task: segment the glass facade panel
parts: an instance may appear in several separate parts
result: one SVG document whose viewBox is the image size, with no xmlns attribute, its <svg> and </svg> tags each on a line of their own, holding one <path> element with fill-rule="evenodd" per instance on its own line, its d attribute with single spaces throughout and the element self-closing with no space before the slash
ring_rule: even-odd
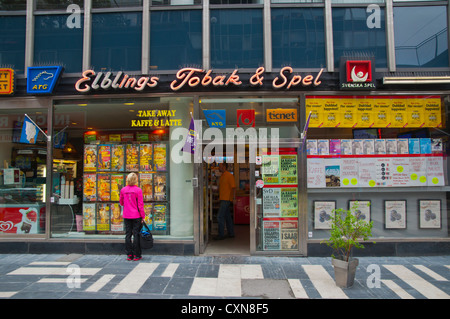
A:
<svg viewBox="0 0 450 319">
<path fill-rule="evenodd" d="M 54 133 L 61 131 L 68 123 L 69 127 L 61 133 L 54 151 L 53 160 L 52 190 L 57 199 L 52 206 L 52 237 L 123 238 L 124 230 L 122 208 L 119 204 L 120 190 L 125 184 L 126 176 L 134 171 L 138 176 L 144 199 L 145 219 L 153 234 L 162 238 L 193 238 L 193 188 L 185 182 L 192 179 L 193 163 L 178 163 L 173 166 L 173 160 L 183 156 L 178 145 L 184 142 L 187 134 L 180 136 L 174 133 L 174 140 L 170 138 L 174 129 L 189 128 L 192 98 L 151 98 L 129 99 L 109 99 L 95 100 L 61 101 L 56 103 Z M 167 120 L 174 120 L 179 126 L 169 126 Z M 143 118 L 153 120 L 151 125 L 141 122 Z"/>
<path fill-rule="evenodd" d="M 25 51 L 25 42 L 26 20 L 25 16 L 0 16 L 0 26 L 1 30 L 8 30 L 8 32 L 2 32 L 0 35 L 0 45 L 1 49 L 0 56 L 0 64 L 6 66 L 12 66 L 17 73 L 24 73 Z"/>
<path fill-rule="evenodd" d="M 80 72 L 82 67 L 83 28 L 83 23 L 80 22 L 80 28 L 69 28 L 67 25 L 67 15 L 49 15 L 41 16 L 39 15 L 35 17 L 35 30 L 34 53 L 34 63 L 43 65 L 52 64 L 63 65 L 65 69 L 64 73 L 76 72 Z M 79 20 L 83 21 L 82 14 Z"/>
<path fill-rule="evenodd" d="M 157 11 L 151 12 L 150 43 L 150 59 L 151 69 L 160 70 L 176 70 L 188 65 L 196 65 L 200 66 L 202 63 L 202 12 L 199 10 L 177 10 L 173 11 Z"/>
<path fill-rule="evenodd" d="M 93 14 L 92 21 L 92 45 L 91 64 L 97 70 L 125 70 L 129 71 L 141 69 L 142 41 L 142 13 L 134 12 L 126 13 L 111 13 Z"/>
<path fill-rule="evenodd" d="M 307 171 L 309 227 L 313 239 L 328 238 L 330 227 L 330 218 L 333 214 L 333 209 L 351 209 L 356 202 L 358 207 L 351 211 L 361 219 L 373 222 L 372 238 L 415 238 L 448 237 L 449 229 L 447 199 L 449 188 L 447 155 L 449 151 L 448 126 L 448 96 L 423 95 L 421 96 L 334 96 L 307 97 L 306 104 L 307 114 L 312 113 L 307 143 Z M 332 124 L 336 119 L 341 122 L 338 129 Z M 327 105 L 329 109 L 325 111 L 323 105 Z"/>
<path fill-rule="evenodd" d="M 129 7 L 142 6 L 142 0 L 93 0 L 92 5 L 93 8 L 101 8 L 120 7 Z"/>
<path fill-rule="evenodd" d="M 202 4 L 202 0 L 152 0 L 152 6 L 160 6 L 179 5 L 200 5 Z"/>
<path fill-rule="evenodd" d="M 2 123 L 0 131 L 0 158 L 3 165 L 1 170 L 0 181 L 0 219 L 1 227 L 0 236 L 10 236 L 16 234 L 45 234 L 46 204 L 45 205 L 47 174 L 46 169 L 47 147 L 47 139 L 34 124 L 38 125 L 42 130 L 47 131 L 47 109 L 34 109 L 25 112 L 33 120 L 26 119 L 23 111 L 15 110 L 0 110 L 0 116 Z"/>
<path fill-rule="evenodd" d="M 350 56 L 354 54 L 369 56 L 375 56 L 376 67 L 383 68 L 387 67 L 386 48 L 386 41 L 385 22 L 384 7 L 379 11 L 380 15 L 371 17 L 372 11 L 368 13 L 365 8 L 332 8 L 333 38 L 335 66 L 339 68 L 340 56 Z"/>
<path fill-rule="evenodd" d="M 289 65 L 295 68 L 306 68 L 323 67 L 325 64 L 325 44 L 324 17 L 323 8 L 281 8 L 272 10 L 271 16 L 272 20 L 272 46 L 273 66 L 277 68 Z"/>
<path fill-rule="evenodd" d="M 26 0 L 6 0 L 0 2 L 0 10 L 6 10 L 10 11 L 17 10 L 25 10 L 26 8 Z"/>
<path fill-rule="evenodd" d="M 264 64 L 263 55 L 263 34 L 262 9 L 241 9 L 237 10 L 231 9 L 222 9 L 220 10 L 211 10 L 210 19 L 211 66 L 214 68 L 223 69 L 246 68 L 255 68 Z"/>
<path fill-rule="evenodd" d="M 39 10 L 66 10 L 71 5 L 76 5 L 80 8 L 84 8 L 84 0 L 72 0 L 69 1 L 65 0 L 37 0 L 36 3 L 36 9 Z"/>
<path fill-rule="evenodd" d="M 424 6 L 422 7 L 394 7 L 394 25 L 396 61 L 397 67 L 421 67 L 425 68 L 430 67 L 449 67 L 448 52 L 447 10 L 445 6 Z"/>
</svg>

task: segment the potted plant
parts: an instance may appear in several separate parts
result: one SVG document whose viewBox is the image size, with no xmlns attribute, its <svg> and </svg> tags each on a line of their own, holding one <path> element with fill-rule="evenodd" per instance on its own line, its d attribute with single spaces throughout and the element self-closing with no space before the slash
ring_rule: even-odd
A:
<svg viewBox="0 0 450 319">
<path fill-rule="evenodd" d="M 353 286 L 356 271 L 359 261 L 357 258 L 351 258 L 351 252 L 353 248 L 364 248 L 360 241 L 367 241 L 372 234 L 373 221 L 367 222 L 358 209 L 359 203 L 357 201 L 349 211 L 341 208 L 333 210 L 334 214 L 331 218 L 331 227 L 330 238 L 324 242 L 334 250 L 336 254 L 332 253 L 332 263 L 334 267 L 336 285 L 340 287 L 347 288 Z"/>
</svg>

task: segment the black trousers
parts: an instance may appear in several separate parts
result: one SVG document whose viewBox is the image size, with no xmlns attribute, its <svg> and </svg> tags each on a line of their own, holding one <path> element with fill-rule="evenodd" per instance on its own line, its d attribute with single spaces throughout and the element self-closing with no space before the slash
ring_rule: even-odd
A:
<svg viewBox="0 0 450 319">
<path fill-rule="evenodd" d="M 125 244 L 126 254 L 136 256 L 141 258 L 141 251 L 139 233 L 142 226 L 142 218 L 137 218 L 135 219 L 124 219 L 125 228 L 126 232 L 125 239 Z M 131 239 L 133 236 L 133 240 Z"/>
</svg>

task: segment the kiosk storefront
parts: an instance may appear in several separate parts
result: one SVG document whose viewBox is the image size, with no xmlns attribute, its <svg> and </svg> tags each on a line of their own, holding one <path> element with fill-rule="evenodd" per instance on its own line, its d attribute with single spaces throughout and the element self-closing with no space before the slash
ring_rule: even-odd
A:
<svg viewBox="0 0 450 319">
<path fill-rule="evenodd" d="M 4 96 L 0 101 L 2 140 L 2 194 L 0 246 L 2 251 L 43 252 L 122 252 L 124 230 L 118 196 L 127 172 L 137 172 L 144 195 L 147 224 L 151 225 L 157 243 L 151 253 L 186 254 L 218 253 L 213 248 L 229 254 L 235 253 L 226 243 L 245 246 L 239 253 L 258 255 L 318 255 L 323 253 L 320 241 L 327 236 L 327 217 L 334 207 L 346 207 L 352 201 L 359 201 L 365 205 L 360 215 L 375 221 L 375 245 L 369 245 L 368 252 L 374 254 L 401 254 L 403 244 L 413 251 L 417 245 L 432 243 L 436 252 L 448 248 L 447 179 L 447 92 L 444 86 L 399 88 L 382 83 L 383 78 L 360 78 L 355 82 L 372 84 L 342 86 L 341 73 L 327 73 L 322 69 L 312 72 L 295 72 L 288 66 L 277 72 L 266 72 L 262 67 L 253 72 L 232 70 L 226 74 L 186 67 L 173 75 L 135 75 L 124 72 L 84 71 L 80 77 L 59 76 L 50 92 L 44 83 L 27 83 L 26 79 L 16 79 L 13 96 Z M 217 242 L 211 240 L 217 232 L 217 165 L 224 161 L 235 177 L 236 199 L 232 212 L 234 223 L 242 232 L 235 238 Z M 369 140 L 364 151 L 347 154 L 346 141 L 352 144 L 359 139 Z M 36 136 L 23 140 L 27 119 L 31 119 L 30 129 Z M 408 154 L 399 146 L 404 138 L 408 139 Z M 420 153 L 409 153 L 417 139 Z M 403 116 L 403 126 L 391 123 Z M 41 69 L 41 81 L 50 80 Z M 363 152 L 373 145 L 374 154 Z M 397 145 L 396 153 L 390 150 L 393 142 Z M 326 141 L 328 153 L 321 152 Z M 375 154 L 375 143 L 382 143 Z"/>
</svg>

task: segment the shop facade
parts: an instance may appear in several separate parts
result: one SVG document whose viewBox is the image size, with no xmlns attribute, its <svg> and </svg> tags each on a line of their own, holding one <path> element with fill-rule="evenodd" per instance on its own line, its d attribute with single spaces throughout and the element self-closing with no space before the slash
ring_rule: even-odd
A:
<svg viewBox="0 0 450 319">
<path fill-rule="evenodd" d="M 71 37 L 81 43 L 59 43 L 69 48 L 71 64 L 47 63 L 40 59 L 48 53 L 39 45 L 50 33 L 45 30 L 46 18 L 56 16 L 60 23 L 68 18 L 58 11 L 52 12 L 40 0 L 33 9 L 27 1 L 23 15 L 19 12 L 0 21 L 7 24 L 22 17 L 32 17 L 34 48 L 26 47 L 21 67 L 12 54 L 8 55 L 15 66 L 2 68 L 2 96 L 0 100 L 2 172 L 0 215 L 0 252 L 122 253 L 124 233 L 118 194 L 128 173 L 137 172 L 144 195 L 147 222 L 152 228 L 157 243 L 151 253 L 164 254 L 198 255 L 206 252 L 217 232 L 217 203 L 218 163 L 225 162 L 235 178 L 236 198 L 233 209 L 234 225 L 243 228 L 248 255 L 302 256 L 329 255 L 328 249 L 321 242 L 329 235 L 329 218 L 335 208 L 353 208 L 360 218 L 374 222 L 373 240 L 362 253 L 369 255 L 411 255 L 445 253 L 449 252 L 448 177 L 448 112 L 450 87 L 447 34 L 434 33 L 435 55 L 414 62 L 396 52 L 390 41 L 394 31 L 389 25 L 393 10 L 392 1 L 381 5 L 381 27 L 367 29 L 370 54 L 349 51 L 341 37 L 350 32 L 340 19 L 359 21 L 356 12 L 365 12 L 367 6 L 357 5 L 351 19 L 344 18 L 353 11 L 327 1 L 313 6 L 263 3 L 247 4 L 243 10 L 257 24 L 261 24 L 261 33 L 251 31 L 253 53 L 238 61 L 225 46 L 220 50 L 212 40 L 229 15 L 239 11 L 224 4 L 206 8 L 205 3 L 173 8 L 138 1 L 121 13 L 123 8 L 101 9 L 92 1 L 80 2 L 81 13 L 89 17 Z M 314 28 L 316 54 L 309 50 L 288 52 L 272 36 L 281 32 L 280 18 L 289 12 L 300 12 L 318 23 Z M 158 30 L 170 19 L 164 14 L 180 15 L 188 25 L 190 44 L 203 43 L 183 50 L 183 60 L 161 49 L 166 38 L 154 44 L 145 39 L 157 39 L 157 34 L 145 34 L 146 25 Z M 118 43 L 129 42 L 127 48 L 118 46 L 112 50 L 102 43 L 102 23 L 118 24 L 123 30 Z M 435 12 L 449 3 L 438 2 L 424 8 Z M 59 30 L 61 39 L 67 37 L 67 30 Z M 122 28 L 118 16 L 129 21 Z M 140 45 L 133 51 L 133 41 Z M 32 31 L 25 31 L 28 40 Z"/>
</svg>

